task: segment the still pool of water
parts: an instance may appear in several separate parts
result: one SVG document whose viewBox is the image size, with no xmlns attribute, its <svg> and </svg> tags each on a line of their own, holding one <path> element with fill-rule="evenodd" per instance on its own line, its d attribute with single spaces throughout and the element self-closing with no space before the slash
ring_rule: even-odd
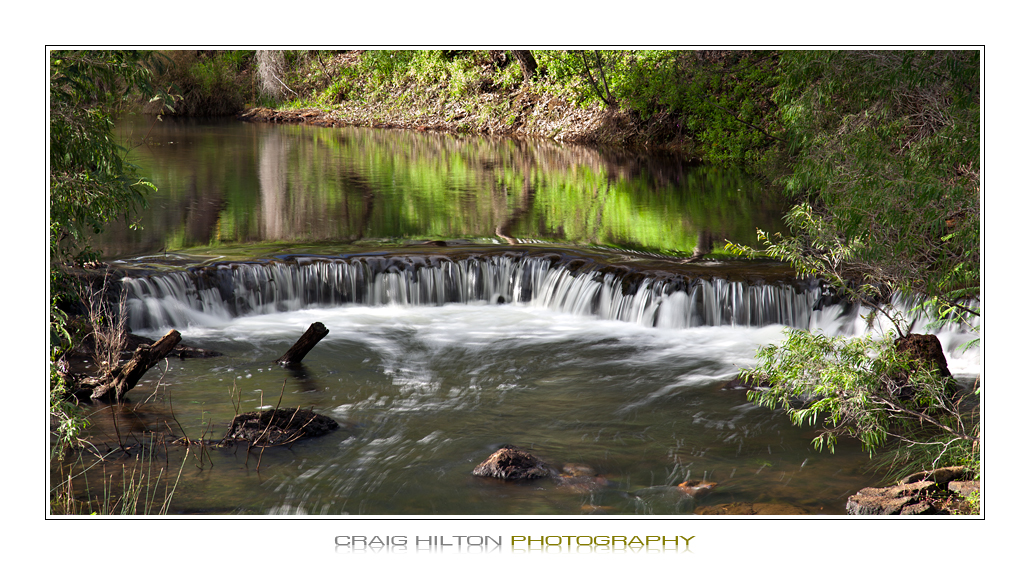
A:
<svg viewBox="0 0 1030 565">
<path fill-rule="evenodd" d="M 202 248 L 211 254 L 243 257 L 290 248 L 353 245 L 373 246 L 414 239 L 463 239 L 498 244 L 536 240 L 569 245 L 613 247 L 689 256 L 701 240 L 714 241 L 719 249 L 723 240 L 754 242 L 756 226 L 771 232 L 780 231 L 783 206 L 759 181 L 733 169 L 692 166 L 677 156 L 559 144 L 551 141 L 442 134 L 425 132 L 242 123 L 232 120 L 180 120 L 131 117 L 120 122 L 116 133 L 143 174 L 159 188 L 149 196 L 150 208 L 139 212 L 140 230 L 113 225 L 98 242 L 108 257 L 129 257 L 152 252 Z"/>
</svg>

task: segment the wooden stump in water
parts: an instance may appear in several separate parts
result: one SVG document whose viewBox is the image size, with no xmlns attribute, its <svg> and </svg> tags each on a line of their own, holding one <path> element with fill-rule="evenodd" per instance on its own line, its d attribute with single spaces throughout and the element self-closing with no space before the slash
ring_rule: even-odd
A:
<svg viewBox="0 0 1030 565">
<path fill-rule="evenodd" d="M 131 359 L 118 365 L 110 374 L 106 381 L 95 389 L 91 395 L 91 400 L 100 400 L 121 402 L 126 392 L 134 388 L 146 371 L 170 353 L 182 339 L 179 332 L 173 329 L 159 340 L 150 345 L 140 345 L 133 354 Z"/>
<path fill-rule="evenodd" d="M 244 413 L 236 416 L 232 421 L 222 443 L 230 444 L 236 441 L 248 441 L 256 446 L 263 447 L 289 444 L 299 439 L 321 436 L 339 428 L 339 423 L 332 419 L 298 407 L 293 409 L 278 409 Z"/>
<path fill-rule="evenodd" d="M 281 365 L 288 365 L 300 363 L 301 361 L 314 346 L 330 332 L 321 322 L 314 322 L 295 344 L 281 357 L 276 361 Z"/>
</svg>

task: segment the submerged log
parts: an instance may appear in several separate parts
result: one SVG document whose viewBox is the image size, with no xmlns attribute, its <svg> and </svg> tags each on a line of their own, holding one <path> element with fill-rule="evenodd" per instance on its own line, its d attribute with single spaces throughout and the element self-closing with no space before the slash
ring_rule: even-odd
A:
<svg viewBox="0 0 1030 565">
<path fill-rule="evenodd" d="M 289 365 L 299 363 L 315 345 L 330 332 L 321 322 L 314 322 L 295 344 L 281 357 L 276 361 L 281 365 Z"/>
<path fill-rule="evenodd" d="M 293 409 L 272 409 L 259 412 L 250 412 L 237 415 L 230 424 L 221 444 L 228 445 L 236 441 L 247 441 L 256 446 L 268 446 L 285 445 L 300 439 L 321 436 L 339 428 L 339 423 L 328 417 L 298 407 Z"/>
<path fill-rule="evenodd" d="M 207 358 L 223 356 L 223 353 L 215 351 L 187 346 L 181 343 L 172 349 L 170 355 L 181 359 L 192 358 Z M 154 341 L 148 338 L 134 334 L 128 333 L 126 338 L 127 340 L 127 350 L 133 351 L 140 345 L 153 345 Z"/>
<path fill-rule="evenodd" d="M 91 400 L 100 400 L 121 402 L 127 392 L 136 386 L 143 374 L 171 352 L 181 340 L 181 336 L 179 332 L 173 329 L 160 339 L 151 345 L 140 345 L 129 360 L 118 365 L 109 375 L 105 382 L 93 390 Z"/>
</svg>

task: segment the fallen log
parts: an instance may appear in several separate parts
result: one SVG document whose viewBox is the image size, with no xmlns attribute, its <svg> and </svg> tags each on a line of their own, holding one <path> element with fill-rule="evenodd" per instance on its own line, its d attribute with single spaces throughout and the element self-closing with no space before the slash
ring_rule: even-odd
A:
<svg viewBox="0 0 1030 565">
<path fill-rule="evenodd" d="M 276 361 L 281 365 L 290 365 L 299 363 L 317 343 L 327 335 L 330 331 L 320 322 L 314 322 L 307 330 L 289 350 L 281 357 Z"/>
<path fill-rule="evenodd" d="M 127 392 L 136 386 L 143 374 L 171 352 L 182 339 L 179 331 L 172 329 L 159 340 L 150 345 L 139 345 L 129 360 L 122 363 L 112 370 L 104 383 L 94 389 L 91 395 L 91 400 L 100 400 L 121 402 Z"/>
</svg>

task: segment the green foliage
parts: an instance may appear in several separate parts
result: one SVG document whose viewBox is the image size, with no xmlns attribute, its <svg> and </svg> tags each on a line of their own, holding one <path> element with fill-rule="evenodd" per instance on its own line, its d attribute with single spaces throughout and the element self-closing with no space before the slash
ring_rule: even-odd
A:
<svg viewBox="0 0 1030 565">
<path fill-rule="evenodd" d="M 153 78 L 153 82 L 179 94 L 174 103 L 174 114 L 182 116 L 207 116 L 230 115 L 242 110 L 248 102 L 257 96 L 254 84 L 254 51 L 206 51 L 184 50 L 163 52 L 168 61 Z"/>
<path fill-rule="evenodd" d="M 708 160 L 716 162 L 754 163 L 778 141 L 775 107 L 771 99 L 773 89 L 780 79 L 777 68 L 778 55 L 770 52 L 641 51 L 627 83 L 634 96 L 627 96 L 627 105 L 645 117 L 661 114 L 669 114 L 678 127 L 700 142 Z"/>
<path fill-rule="evenodd" d="M 546 93 L 586 107 L 598 105 L 632 113 L 640 118 L 638 142 L 659 143 L 686 139 L 700 149 L 705 162 L 753 165 L 769 159 L 781 146 L 779 115 L 771 95 L 780 78 L 776 52 L 637 50 L 537 50 L 532 53 L 539 66 L 534 81 L 524 83 L 520 68 L 511 52 L 476 50 L 369 50 L 344 52 L 284 51 L 284 79 L 292 93 L 284 101 L 258 100 L 243 64 L 247 57 L 239 52 L 173 52 L 173 57 L 203 58 L 179 67 L 193 69 L 190 76 L 172 81 L 182 86 L 185 100 L 177 109 L 181 112 L 200 96 L 196 92 L 221 91 L 249 96 L 247 100 L 287 110 L 313 106 L 325 108 L 348 102 L 364 106 L 364 110 L 385 117 L 430 112 L 448 117 L 455 113 L 477 115 L 481 125 L 488 121 L 516 127 L 528 103 Z M 196 105 L 216 105 L 217 98 L 205 98 Z M 221 84 L 232 85 L 234 89 L 220 88 Z M 231 107 L 242 106 L 238 99 Z"/>
<path fill-rule="evenodd" d="M 793 52 L 783 55 L 785 81 L 776 93 L 798 155 L 793 175 L 786 179 L 787 193 L 811 201 L 814 210 L 843 238 L 861 240 L 864 245 L 855 265 L 869 277 L 893 288 L 955 299 L 977 295 L 979 288 L 979 52 Z"/>
<path fill-rule="evenodd" d="M 50 416 L 52 420 L 52 429 L 55 436 L 52 445 L 52 457 L 58 460 L 63 459 L 66 446 L 75 445 L 78 441 L 81 433 L 89 423 L 74 403 L 70 401 L 66 383 L 57 370 L 56 359 L 52 359 L 49 368 L 50 390 Z"/>
<path fill-rule="evenodd" d="M 978 515 L 981 513 L 980 504 L 981 497 L 980 495 L 980 491 L 976 490 L 971 493 L 966 499 L 969 504 L 971 509 L 970 513 L 974 515 Z"/>
<path fill-rule="evenodd" d="M 751 164 L 761 161 L 779 141 L 776 107 L 772 100 L 772 93 L 780 78 L 777 66 L 778 55 L 774 52 L 637 50 L 631 51 L 542 51 L 538 55 L 550 78 L 561 84 L 569 84 L 583 105 L 596 103 L 632 111 L 644 121 L 652 142 L 684 135 L 700 144 L 705 161 L 716 163 Z"/>
<path fill-rule="evenodd" d="M 758 387 L 748 392 L 748 399 L 757 405 L 784 410 L 793 424 L 800 426 L 822 426 L 812 445 L 832 451 L 839 437 L 856 437 L 871 454 L 885 447 L 891 448 L 892 467 L 914 460 L 921 464 L 948 464 L 975 450 L 977 437 L 966 430 L 977 426 L 971 414 L 962 409 L 948 378 L 896 352 L 892 336 L 881 338 L 869 336 L 861 338 L 832 337 L 802 330 L 787 330 L 784 344 L 762 347 L 757 354 L 758 366 L 741 371 L 740 378 Z"/>
<path fill-rule="evenodd" d="M 153 69 L 159 69 L 164 60 L 152 53 L 133 51 L 51 51 L 49 55 L 50 120 L 49 125 L 50 165 L 49 171 L 50 283 L 50 415 L 56 423 L 57 445 L 61 446 L 75 441 L 86 422 L 67 400 L 67 384 L 57 370 L 56 363 L 61 353 L 74 343 L 69 317 L 57 305 L 71 294 L 60 268 L 61 263 L 92 260 L 98 255 L 90 246 L 89 237 L 102 231 L 112 221 L 123 218 L 128 220 L 146 205 L 145 194 L 155 188 L 150 182 L 137 175 L 135 168 L 126 158 L 127 151 L 114 141 L 110 111 L 140 95 L 147 102 L 160 102 L 167 107 L 172 98 L 152 88 Z"/>
<path fill-rule="evenodd" d="M 980 234 L 979 147 L 979 53 L 975 51 L 947 52 L 795 52 L 781 54 L 782 82 L 775 94 L 795 157 L 792 173 L 783 180 L 788 194 L 803 201 L 787 215 L 793 231 L 786 236 L 766 237 L 769 254 L 791 262 L 802 272 L 829 278 L 839 289 L 856 282 L 855 296 L 871 306 L 896 293 L 926 297 L 925 306 L 935 318 L 974 324 L 980 310 L 969 303 L 979 295 Z"/>
<path fill-rule="evenodd" d="M 773 94 L 785 129 L 782 135 L 792 156 L 792 172 L 783 179 L 786 193 L 800 201 L 786 216 L 790 234 L 758 232 L 766 255 L 789 262 L 800 274 L 818 276 L 844 295 L 887 316 L 901 336 L 911 332 L 911 314 L 894 310 L 889 299 L 896 295 L 921 297 L 920 311 L 937 324 L 961 323 L 978 333 L 980 280 L 979 95 L 979 53 L 975 51 L 945 52 L 884 51 L 876 52 L 791 51 L 780 54 L 780 82 Z M 748 395 L 758 405 L 784 407 L 795 424 L 812 424 L 821 419 L 824 427 L 815 444 L 831 446 L 839 435 L 858 437 L 871 452 L 893 441 L 893 450 L 885 464 L 895 470 L 950 461 L 979 466 L 978 438 L 964 430 L 972 426 L 976 407 L 962 406 L 943 393 L 941 381 L 920 368 L 901 365 L 889 340 L 828 338 L 805 332 L 792 332 L 784 344 L 759 351 L 760 367 L 741 373 L 753 381 L 766 376 L 772 386 Z M 910 375 L 906 396 L 899 396 L 890 386 L 898 374 Z M 749 257 L 762 253 L 747 246 L 728 244 L 730 250 Z"/>
<path fill-rule="evenodd" d="M 151 183 L 135 174 L 135 168 L 126 158 L 127 150 L 116 143 L 112 134 L 113 123 L 110 114 L 112 108 L 138 93 L 153 101 L 164 99 L 151 86 L 151 66 L 159 62 L 152 54 L 132 51 L 76 52 L 51 51 L 50 56 L 50 247 L 52 259 L 84 261 L 96 257 L 88 242 L 90 234 L 100 233 L 109 222 L 122 217 L 127 218 L 146 205 L 145 194 L 155 188 Z"/>
<path fill-rule="evenodd" d="M 629 68 L 629 51 L 587 51 L 558 50 L 554 51 L 538 51 L 534 53 L 549 80 L 545 88 L 559 95 L 572 96 L 574 101 L 582 107 L 598 104 L 618 107 L 623 91 L 622 87 Z"/>
</svg>

